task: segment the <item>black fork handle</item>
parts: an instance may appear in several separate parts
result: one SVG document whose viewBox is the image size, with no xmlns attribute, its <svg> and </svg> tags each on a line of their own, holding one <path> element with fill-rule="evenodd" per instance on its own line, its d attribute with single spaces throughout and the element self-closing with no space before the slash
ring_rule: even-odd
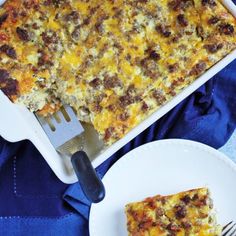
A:
<svg viewBox="0 0 236 236">
<path fill-rule="evenodd" d="M 97 203 L 103 200 L 105 196 L 105 189 L 103 184 L 92 165 L 87 155 L 84 151 L 79 151 L 72 155 L 71 160 L 74 170 L 77 176 L 80 183 L 82 189 L 86 197 L 93 203 Z"/>
</svg>

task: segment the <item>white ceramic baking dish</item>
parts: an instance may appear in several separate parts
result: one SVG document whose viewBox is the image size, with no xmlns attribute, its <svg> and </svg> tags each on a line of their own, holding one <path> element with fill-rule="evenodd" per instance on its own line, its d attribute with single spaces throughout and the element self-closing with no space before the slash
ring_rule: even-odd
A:
<svg viewBox="0 0 236 236">
<path fill-rule="evenodd" d="M 0 135 L 5 139 L 11 142 L 15 142 L 27 139 L 31 141 L 36 147 L 45 159 L 49 165 L 61 181 L 65 183 L 73 183 L 77 181 L 77 178 L 70 163 L 70 161 L 61 156 L 56 152 L 34 115 L 25 108 L 14 104 L 0 91 Z M 85 150 L 90 157 L 93 165 L 95 168 L 99 165 L 149 126 L 169 111 L 213 76 L 236 58 L 236 49 L 216 64 L 196 80 L 195 82 L 185 89 L 178 95 L 129 132 L 127 135 L 109 147 L 105 147 L 102 142 L 98 140 L 97 134 L 91 126 L 85 124 L 85 135 L 86 143 Z M 231 0 L 223 0 L 224 4 L 232 14 L 236 17 L 236 7 Z"/>
</svg>

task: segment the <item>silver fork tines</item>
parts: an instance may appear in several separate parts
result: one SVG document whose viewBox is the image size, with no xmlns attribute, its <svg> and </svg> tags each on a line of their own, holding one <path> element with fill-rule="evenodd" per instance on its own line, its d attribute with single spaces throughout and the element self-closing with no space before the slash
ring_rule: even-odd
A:
<svg viewBox="0 0 236 236">
<path fill-rule="evenodd" d="M 235 223 L 232 221 L 230 222 L 223 227 L 222 236 L 236 236 L 236 223 Z"/>
<path fill-rule="evenodd" d="M 72 108 L 67 105 L 63 105 L 65 106 L 53 115 L 49 117 L 45 118 L 41 117 L 36 114 L 36 116 L 48 137 L 52 144 L 56 150 L 65 143 L 70 140 L 84 132 L 84 130 Z"/>
</svg>

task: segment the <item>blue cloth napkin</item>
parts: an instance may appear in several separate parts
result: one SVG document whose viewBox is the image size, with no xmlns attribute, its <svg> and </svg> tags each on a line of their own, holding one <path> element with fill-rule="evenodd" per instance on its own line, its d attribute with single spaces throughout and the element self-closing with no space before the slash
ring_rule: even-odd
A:
<svg viewBox="0 0 236 236">
<path fill-rule="evenodd" d="M 89 235 L 88 230 L 88 222 L 90 203 L 83 194 L 78 183 L 69 186 L 60 182 L 56 177 L 39 153 L 28 140 L 17 143 L 10 143 L 4 140 L 0 136 L 0 235 L 64 235 L 79 235 L 84 236 Z M 228 66 L 190 96 L 173 109 L 166 115 L 143 132 L 96 169 L 101 178 L 113 164 L 123 155 L 134 148 L 142 144 L 155 140 L 166 138 L 178 138 L 189 139 L 199 141 L 218 148 L 224 144 L 229 138 L 236 126 L 236 60 Z"/>
</svg>

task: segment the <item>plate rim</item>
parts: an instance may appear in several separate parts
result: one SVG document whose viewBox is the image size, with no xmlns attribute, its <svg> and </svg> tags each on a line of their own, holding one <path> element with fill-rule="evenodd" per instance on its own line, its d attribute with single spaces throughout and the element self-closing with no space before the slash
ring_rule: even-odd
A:
<svg viewBox="0 0 236 236">
<path fill-rule="evenodd" d="M 132 159 L 132 155 L 136 152 L 137 153 L 141 151 L 142 150 L 148 149 L 148 146 L 155 146 L 166 145 L 175 144 L 173 145 L 181 144 L 181 145 L 199 149 L 204 151 L 210 153 L 210 155 L 213 155 L 221 161 L 223 162 L 229 167 L 236 173 L 236 163 L 232 160 L 226 155 L 220 151 L 206 144 L 196 141 L 184 139 L 172 138 L 174 139 L 163 139 L 150 142 L 146 143 L 135 148 L 131 150 L 127 153 L 125 155 L 121 156 L 119 160 L 116 161 L 106 173 L 103 177 L 102 179 L 107 178 L 108 173 L 112 172 L 114 168 L 120 168 L 118 167 L 131 159 Z M 92 227 L 92 223 L 94 215 L 94 209 L 96 209 L 96 204 L 92 204 L 90 208 L 89 217 L 89 234 L 92 235 L 91 232 L 93 231 L 91 227 Z"/>
</svg>

